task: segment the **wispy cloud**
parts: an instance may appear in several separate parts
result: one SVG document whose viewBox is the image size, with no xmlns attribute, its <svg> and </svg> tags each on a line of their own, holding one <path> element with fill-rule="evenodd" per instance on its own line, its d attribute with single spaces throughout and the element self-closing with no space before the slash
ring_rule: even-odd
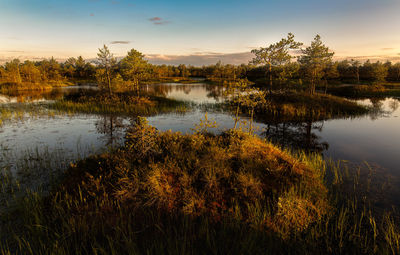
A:
<svg viewBox="0 0 400 255">
<path fill-rule="evenodd" d="M 153 22 L 161 21 L 162 19 L 159 17 L 155 17 L 148 19 Z"/>
<path fill-rule="evenodd" d="M 207 54 L 207 52 L 196 52 L 195 54 L 187 55 L 169 55 L 151 54 L 146 56 L 149 61 L 154 64 L 167 64 L 174 65 L 185 64 L 189 65 L 198 66 L 214 64 L 220 60 L 221 61 L 226 64 L 236 64 L 238 65 L 243 63 L 247 64 L 251 60 L 253 56 L 250 52 L 234 53 L 230 53 L 226 54 L 222 53 L 210 52 L 212 54 Z"/>
<path fill-rule="evenodd" d="M 255 56 L 249 52 L 229 53 L 205 52 L 207 51 L 201 52 L 200 51 L 189 55 L 173 55 L 151 54 L 145 56 L 151 64 L 165 64 L 174 65 L 185 64 L 189 65 L 198 66 L 214 64 L 219 60 L 225 64 L 233 64 L 238 65 L 243 64 L 247 64 Z M 400 52 L 396 55 L 380 55 L 358 56 L 335 56 L 334 59 L 337 60 L 351 59 L 355 59 L 359 60 L 363 62 L 369 59 L 374 62 L 379 61 L 383 62 L 388 60 L 394 62 L 400 62 Z"/>
<path fill-rule="evenodd" d="M 25 51 L 19 50 L 9 50 L 4 52 L 8 53 L 25 53 Z"/>
<path fill-rule="evenodd" d="M 114 41 L 110 42 L 110 44 L 128 44 L 132 42 L 129 41 Z"/>
<path fill-rule="evenodd" d="M 362 62 L 369 60 L 375 62 L 375 61 L 379 61 L 383 62 L 386 61 L 399 62 L 400 60 L 400 53 L 396 54 L 398 55 L 373 55 L 355 56 L 338 56 L 334 57 L 335 60 L 354 59 L 358 60 Z"/>
<path fill-rule="evenodd" d="M 385 51 L 394 50 L 394 48 L 381 48 L 382 51 Z"/>
<path fill-rule="evenodd" d="M 165 20 L 159 17 L 153 17 L 148 20 L 153 23 L 155 25 L 162 25 L 170 23 L 170 21 Z"/>
<path fill-rule="evenodd" d="M 221 55 L 221 53 L 215 52 L 208 51 L 210 52 L 197 51 L 196 53 L 195 51 L 193 55 L 197 55 L 201 56 L 206 55 Z"/>
</svg>

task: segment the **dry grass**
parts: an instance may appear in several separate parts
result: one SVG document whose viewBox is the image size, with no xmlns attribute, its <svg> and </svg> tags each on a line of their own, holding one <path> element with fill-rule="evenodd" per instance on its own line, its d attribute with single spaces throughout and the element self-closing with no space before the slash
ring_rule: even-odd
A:
<svg viewBox="0 0 400 255">
<path fill-rule="evenodd" d="M 57 101 L 54 103 L 49 105 L 50 108 L 60 111 L 77 113 L 76 112 L 86 113 L 107 114 L 138 115 L 146 115 L 174 111 L 183 112 L 187 110 L 184 103 L 170 99 L 158 97 L 143 97 L 145 96 L 138 97 L 130 92 L 115 93 L 111 96 L 102 91 L 88 91 L 86 92 L 67 96 L 62 100 Z"/>
<path fill-rule="evenodd" d="M 205 216 L 216 222 L 233 217 L 240 221 L 252 223 L 259 222 L 258 228 L 279 229 L 286 223 L 285 234 L 294 231 L 301 231 L 324 214 L 327 207 L 326 195 L 327 191 L 323 184 L 317 169 L 312 169 L 302 162 L 259 138 L 236 131 L 230 131 L 219 136 L 202 133 L 191 135 L 168 132 L 161 133 L 139 121 L 128 133 L 125 148 L 114 153 L 93 157 L 72 167 L 64 185 L 65 194 L 76 195 L 77 185 L 87 201 L 94 199 L 98 202 L 101 197 L 106 201 L 117 201 L 129 207 L 149 207 L 168 212 L 187 215 L 192 217 Z M 263 221 L 252 217 L 251 208 L 267 204 L 271 205 L 273 210 L 262 206 L 264 217 Z M 287 224 L 284 217 L 291 217 L 292 221 L 302 222 L 300 226 Z M 292 206 L 279 206 L 283 201 L 294 201 Z M 304 209 L 304 205 L 314 210 Z M 301 219 L 296 219 L 297 213 Z"/>
<path fill-rule="evenodd" d="M 368 113 L 369 109 L 356 103 L 343 98 L 330 95 L 320 94 L 316 94 L 312 96 L 306 93 L 298 92 L 292 92 L 288 91 L 284 93 L 275 92 L 267 96 L 266 103 L 256 109 L 256 117 L 261 118 L 276 118 L 282 120 L 298 121 L 311 120 L 318 120 L 343 117 L 351 117 Z"/>
</svg>

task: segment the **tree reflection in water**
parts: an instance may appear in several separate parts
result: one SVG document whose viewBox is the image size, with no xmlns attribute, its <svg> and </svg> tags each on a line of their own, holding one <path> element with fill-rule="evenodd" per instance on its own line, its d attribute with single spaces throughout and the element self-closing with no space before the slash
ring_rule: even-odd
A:
<svg viewBox="0 0 400 255">
<path fill-rule="evenodd" d="M 321 141 L 321 137 L 317 135 L 315 131 L 321 132 L 323 128 L 324 122 L 320 121 L 316 122 L 309 121 L 305 122 L 292 122 L 294 123 L 286 122 L 267 122 L 265 123 L 267 126 L 265 130 L 262 134 L 264 136 L 272 142 L 279 145 L 292 149 L 302 149 L 307 151 L 321 153 L 329 148 L 329 144 L 325 141 Z"/>
<path fill-rule="evenodd" d="M 104 115 L 99 118 L 99 120 L 95 122 L 97 132 L 104 135 L 100 138 L 104 140 L 106 145 L 112 147 L 119 144 L 122 140 L 124 135 L 124 131 L 126 126 L 124 123 L 124 118 L 116 116 L 108 115 Z"/>
</svg>

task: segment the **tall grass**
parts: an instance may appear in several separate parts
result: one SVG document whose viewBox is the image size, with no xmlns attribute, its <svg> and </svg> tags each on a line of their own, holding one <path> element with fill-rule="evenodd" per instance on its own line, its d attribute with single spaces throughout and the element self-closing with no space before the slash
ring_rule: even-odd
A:
<svg viewBox="0 0 400 255">
<path fill-rule="evenodd" d="M 35 83 L 26 82 L 18 83 L 6 82 L 0 83 L 0 93 L 5 94 L 14 93 L 12 92 L 21 91 L 47 91 L 52 89 L 55 87 L 62 87 L 69 86 L 73 85 L 73 83 L 65 81 L 59 81 L 57 82 Z"/>
<path fill-rule="evenodd" d="M 5 124 L 14 121 L 23 121 L 29 118 L 34 118 L 45 117 L 52 118 L 59 114 L 65 114 L 62 112 L 48 109 L 45 104 L 17 103 L 19 104 L 8 104 L 0 105 L 0 127 Z"/>
<path fill-rule="evenodd" d="M 66 96 L 66 98 L 49 105 L 50 108 L 60 111 L 72 112 L 76 113 L 80 112 L 85 113 L 108 114 L 140 115 L 148 115 L 173 111 L 183 112 L 187 110 L 187 105 L 183 102 L 178 101 L 161 97 L 157 97 L 153 96 L 149 97 L 137 97 L 129 93 L 117 93 L 112 96 L 110 96 L 101 91 L 90 91 L 88 92 Z"/>
<path fill-rule="evenodd" d="M 190 135 L 168 132 L 159 132 L 140 119 L 127 133 L 125 147 L 89 158 L 71 166 L 64 177 L 62 184 L 45 197 L 33 192 L 18 202 L 12 213 L 2 214 L 0 253 L 7 254 L 270 254 L 398 254 L 400 235 L 396 212 L 376 211 L 370 195 L 378 193 L 370 184 L 374 178 L 372 167 L 365 174 L 360 170 L 353 170 L 345 164 L 326 161 L 316 154 L 292 153 L 281 150 L 267 142 L 239 131 L 229 131 L 217 136 L 209 134 L 205 131 Z"/>
<path fill-rule="evenodd" d="M 335 95 L 342 96 L 359 98 L 362 97 L 370 97 L 368 98 L 379 97 L 400 96 L 400 90 L 398 86 L 389 84 L 384 84 L 386 85 L 358 85 L 338 87 L 333 87 L 329 89 L 329 92 Z"/>
<path fill-rule="evenodd" d="M 267 95 L 267 102 L 256 109 L 256 116 L 260 118 L 266 117 L 271 118 L 276 118 L 284 120 L 296 121 L 313 120 L 313 121 L 334 118 L 356 116 L 366 114 L 370 111 L 368 108 L 346 99 L 330 95 L 320 94 L 310 95 L 306 93 L 296 92 L 284 92 L 286 93 L 277 92 Z"/>
</svg>

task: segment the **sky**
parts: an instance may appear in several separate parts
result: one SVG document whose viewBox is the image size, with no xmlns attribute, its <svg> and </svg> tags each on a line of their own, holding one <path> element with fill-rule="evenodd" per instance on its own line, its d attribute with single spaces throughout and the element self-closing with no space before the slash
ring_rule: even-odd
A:
<svg viewBox="0 0 400 255">
<path fill-rule="evenodd" d="M 159 64 L 177 64 L 181 63 L 197 65 L 216 63 L 219 59 L 223 62 L 236 64 L 245 63 L 252 57 L 251 50 L 260 47 L 264 47 L 279 40 L 290 32 L 294 33 L 297 40 L 309 45 L 316 34 L 320 34 L 325 44 L 334 51 L 337 59 L 348 58 L 400 61 L 400 0 L 205 0 L 200 1 L 188 0 L 48 0 L 0 0 L 0 60 L 5 61 L 13 58 L 28 59 L 39 59 L 53 57 L 60 60 L 81 55 L 87 59 L 95 58 L 98 50 L 104 44 L 108 45 L 115 56 L 124 56 L 132 47 L 144 53 L 151 62 Z"/>
</svg>

